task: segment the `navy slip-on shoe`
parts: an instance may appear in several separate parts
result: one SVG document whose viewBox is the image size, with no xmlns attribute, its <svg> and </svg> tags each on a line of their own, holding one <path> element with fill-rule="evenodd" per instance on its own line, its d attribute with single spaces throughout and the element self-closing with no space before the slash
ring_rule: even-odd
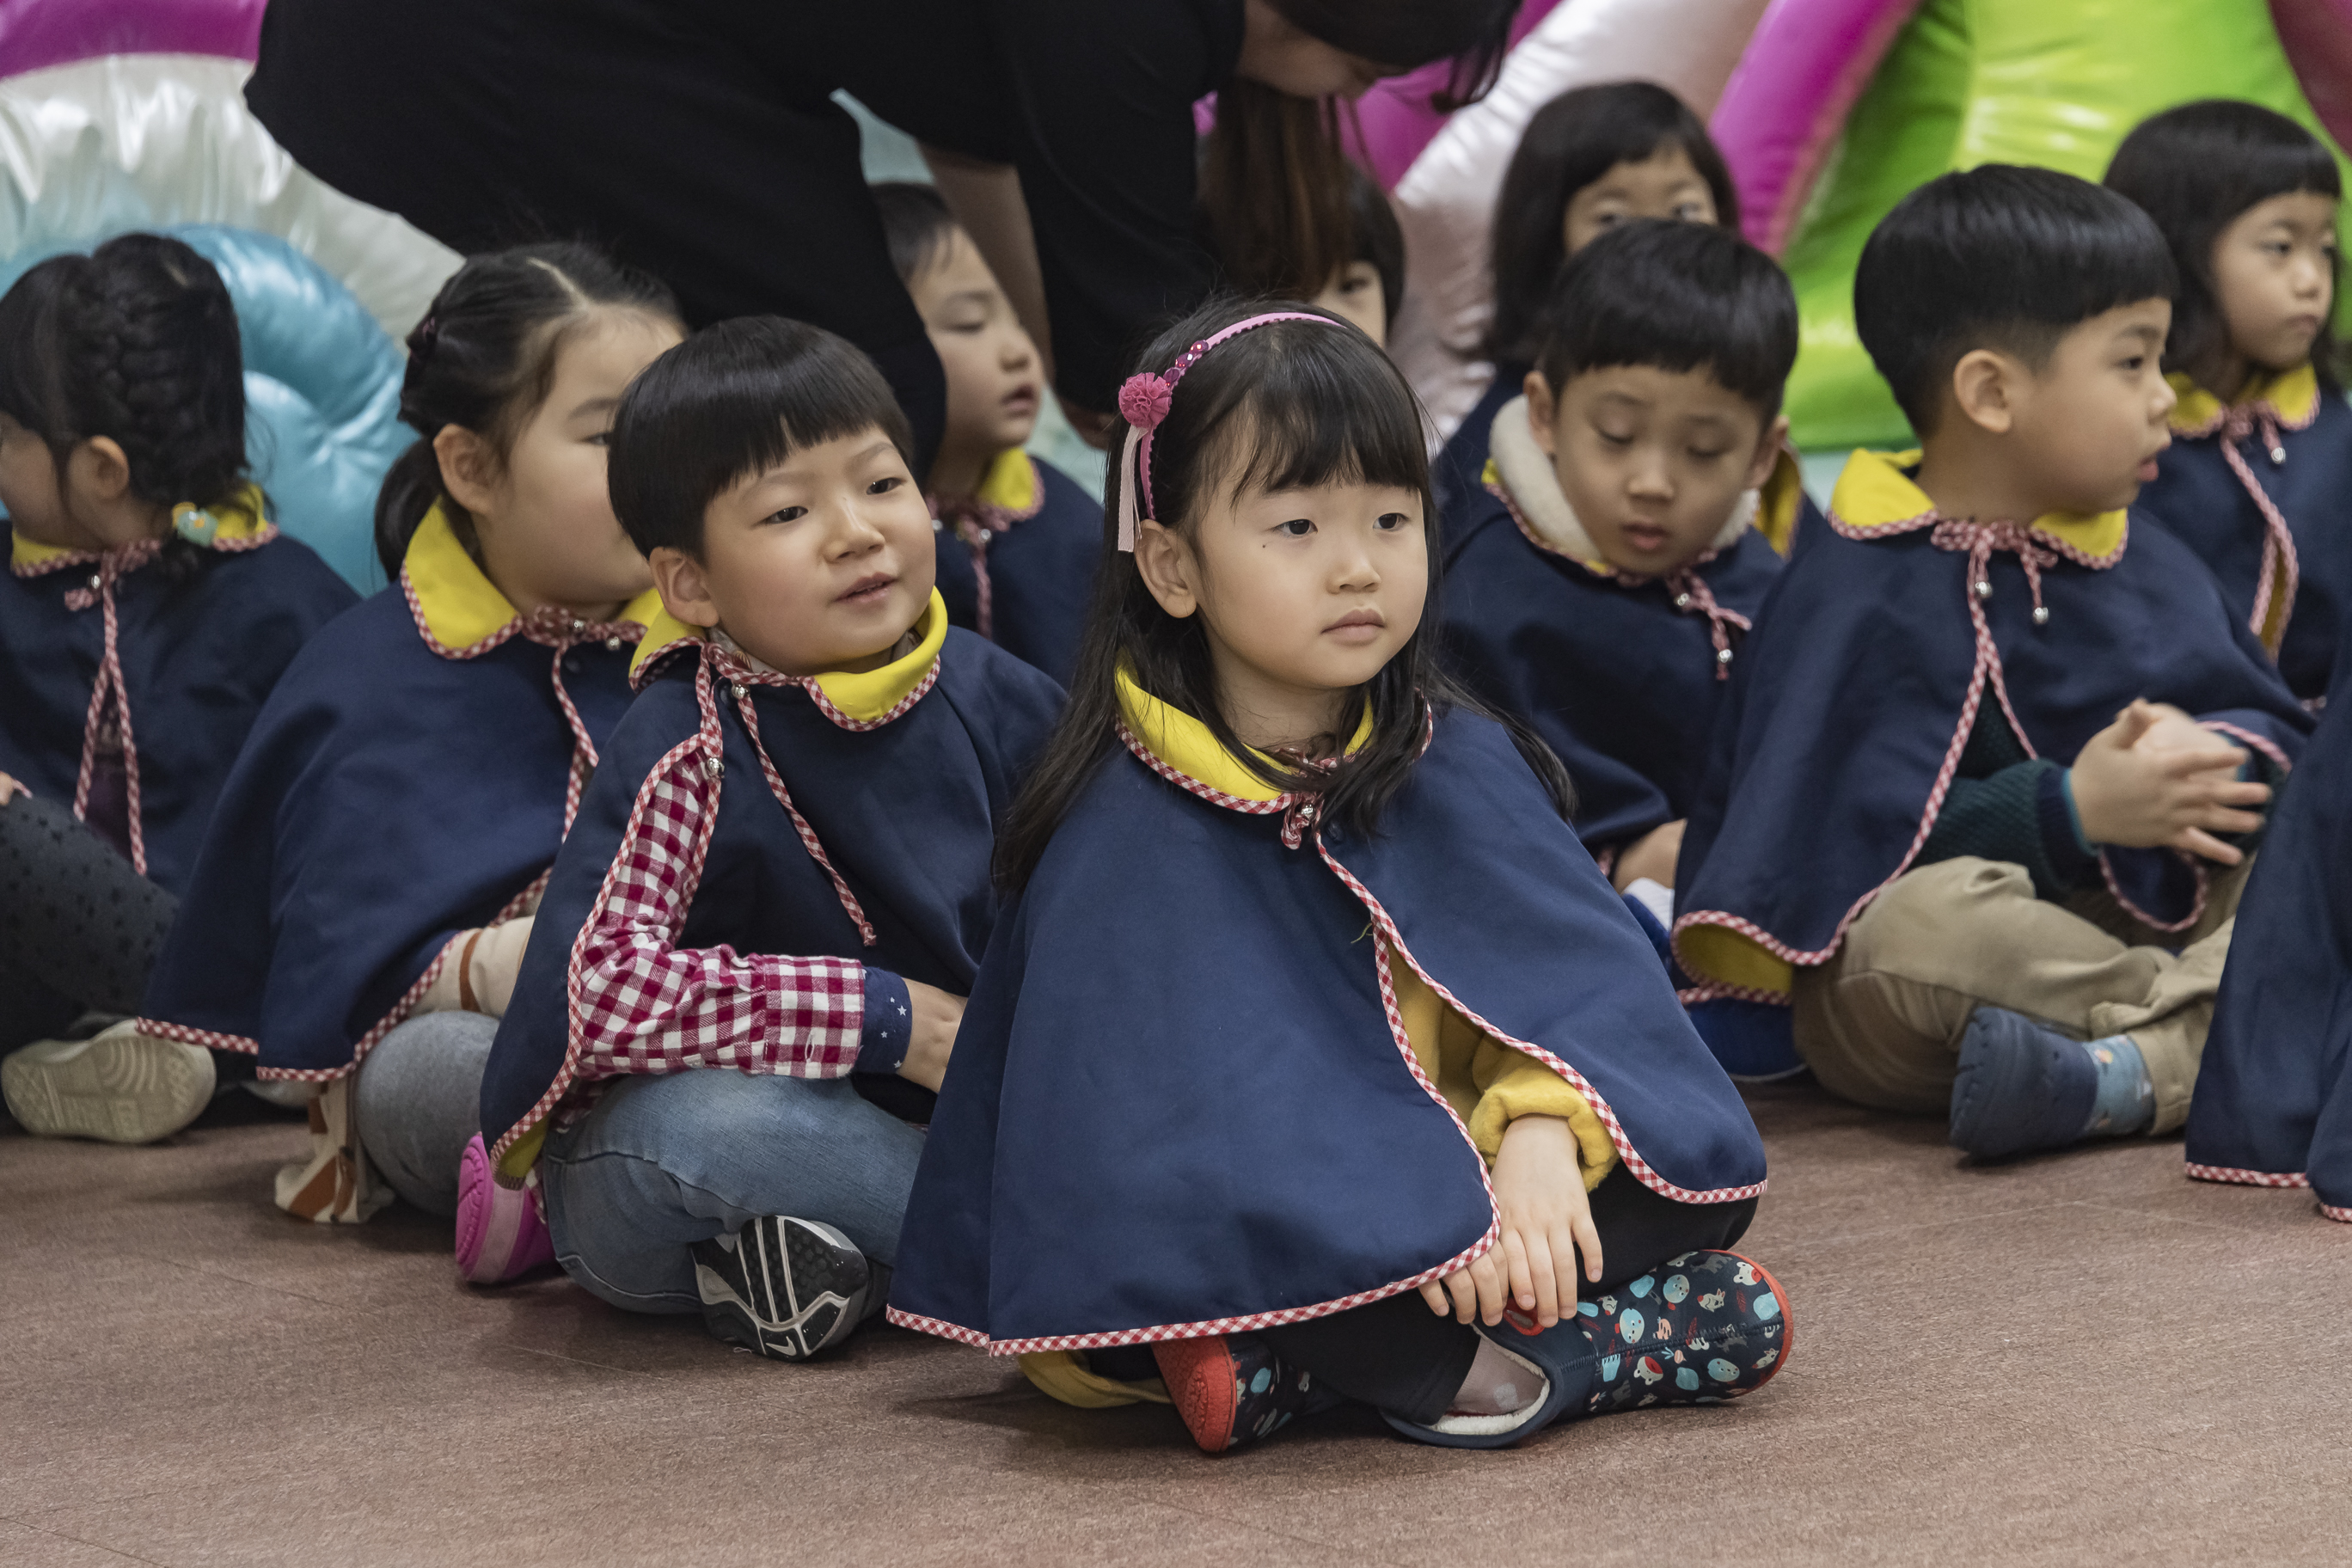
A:
<svg viewBox="0 0 2352 1568">
<path fill-rule="evenodd" d="M 1161 1342 L 1151 1348 L 1171 1403 L 1202 1453 L 1218 1454 L 1262 1439 L 1302 1415 L 1312 1415 L 1342 1401 L 1307 1373 L 1286 1364 L 1261 1338 L 1250 1333 Z"/>
<path fill-rule="evenodd" d="M 2098 1069 L 2081 1043 L 2021 1014 L 1981 1005 L 1974 1011 L 1964 1037 L 1950 1100 L 1948 1135 L 1950 1143 L 1981 1161 L 1998 1161 L 2068 1147 L 2082 1139 L 2098 1097 Z"/>
</svg>

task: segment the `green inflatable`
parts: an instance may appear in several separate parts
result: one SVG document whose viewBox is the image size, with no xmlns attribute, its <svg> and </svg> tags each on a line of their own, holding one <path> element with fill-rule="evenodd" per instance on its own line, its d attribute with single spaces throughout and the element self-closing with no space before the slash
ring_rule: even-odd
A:
<svg viewBox="0 0 2352 1568">
<path fill-rule="evenodd" d="M 1850 115 L 1783 256 L 1799 300 L 1803 340 L 1786 403 L 1796 442 L 1809 449 L 1908 446 L 1910 430 L 1854 334 L 1851 300 L 1853 274 L 1870 230 L 1903 195 L 1940 174 L 1993 162 L 2044 165 L 2097 181 L 2123 136 L 2147 116 L 2199 98 L 2233 97 L 2272 108 L 2326 135 L 2290 65 L 2265 0 L 1927 0 L 1899 34 Z"/>
</svg>

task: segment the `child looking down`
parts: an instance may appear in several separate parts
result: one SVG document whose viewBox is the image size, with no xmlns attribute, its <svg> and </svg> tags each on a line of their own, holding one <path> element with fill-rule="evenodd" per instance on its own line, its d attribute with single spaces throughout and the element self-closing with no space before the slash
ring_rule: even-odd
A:
<svg viewBox="0 0 2352 1568">
<path fill-rule="evenodd" d="M 1794 558 L 1735 668 L 1725 736 L 1685 839 L 1675 944 L 1684 969 L 1728 995 L 1793 1003 L 1796 1049 L 1832 1091 L 1881 1110 L 1947 1114 L 1953 1143 L 1985 1160 L 2181 1125 L 2247 857 L 2242 846 L 2310 724 L 2252 634 L 2184 545 L 2127 510 L 2167 445 L 2174 395 L 2159 369 L 2175 277 L 2162 237 L 2146 215 L 2114 193 L 2050 171 L 1989 165 L 1935 180 L 1898 205 L 1867 243 L 1854 285 L 1861 337 L 1924 442 L 1919 455 L 1855 454 L 1837 485 L 1828 531 Z"/>
<path fill-rule="evenodd" d="M 495 1235 L 547 1233 L 514 1257 L 552 1256 L 584 1288 L 631 1311 L 699 1312 L 714 1335 L 777 1359 L 800 1361 L 837 1343 L 882 1305 L 922 1132 L 996 909 L 988 873 L 996 824 L 1052 721 L 1060 692 L 1045 676 L 949 622 L 932 583 L 931 520 L 908 468 L 907 425 L 878 370 L 841 338 L 782 318 L 748 318 L 709 327 L 654 363 L 629 388 L 615 419 L 610 483 L 616 513 L 651 565 L 664 607 L 635 660 L 638 698 L 614 730 L 551 879 L 481 1089 L 488 1159 L 474 1189 Z"/>
<path fill-rule="evenodd" d="M 1764 1179 L 1762 1145 L 1734 1089 L 1690 1028 L 1642 933 L 1566 824 L 1567 779 L 1541 742 L 1482 712 L 1434 667 L 1423 616 L 1433 584 L 1428 471 L 1418 406 L 1397 370 L 1362 333 L 1318 312 L 1215 306 L 1164 333 L 1120 397 L 1129 433 L 1113 480 L 1121 551 L 1103 574 L 1070 706 L 1007 826 L 1000 865 L 1016 898 L 980 977 L 922 1157 L 891 1302 L 894 1321 L 1011 1354 L 1056 1396 L 1089 1404 L 1168 1396 L 1204 1451 L 1246 1444 L 1335 1396 L 1370 1403 L 1409 1436 L 1446 1446 L 1502 1447 L 1559 1420 L 1643 1405 L 1722 1399 L 1763 1384 L 1786 1352 L 1785 1301 L 1761 1269 L 1722 1250 L 1744 1233 Z"/>
</svg>

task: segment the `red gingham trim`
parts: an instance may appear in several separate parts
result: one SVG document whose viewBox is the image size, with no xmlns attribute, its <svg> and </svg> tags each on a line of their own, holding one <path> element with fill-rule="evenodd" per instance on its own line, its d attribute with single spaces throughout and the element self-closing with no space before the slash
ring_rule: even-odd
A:
<svg viewBox="0 0 2352 1568">
<path fill-rule="evenodd" d="M 987 547 L 994 535 L 1007 531 L 1013 524 L 1034 516 L 1042 509 L 1045 499 L 1045 485 L 1033 459 L 1025 452 L 1021 455 L 1030 472 L 1032 502 L 1025 508 L 997 507 L 972 497 L 956 498 L 942 504 L 934 501 L 935 515 L 966 545 L 975 574 L 977 592 L 977 632 L 992 642 L 992 584 L 987 563 Z"/>
<path fill-rule="evenodd" d="M 2343 1223 L 2352 1223 L 2352 1208 L 2330 1205 L 2322 1202 L 2318 1206 L 2324 1216 L 2333 1221 Z"/>
<path fill-rule="evenodd" d="M 2260 431 L 2266 451 L 2284 451 L 2278 434 L 2281 429 L 2301 432 L 2315 422 L 2321 392 L 2301 419 L 2286 418 L 2267 396 L 2221 410 L 2195 426 L 2174 426 L 2176 438 L 2197 439 L 2216 437 L 2225 461 L 2256 506 L 2266 528 L 2256 596 L 2250 617 L 2250 627 L 2275 657 L 2292 614 L 2299 578 L 2299 562 L 2289 526 L 2238 448 L 2239 443 Z M 2273 597 L 2281 594 L 2285 601 L 2275 639 L 2262 637 Z"/>
<path fill-rule="evenodd" d="M 251 1055 L 258 1055 L 259 1042 L 249 1037 L 222 1034 L 142 1016 L 137 1019 L 136 1027 L 140 1033 L 212 1049 Z"/>
<path fill-rule="evenodd" d="M 1722 999 L 1736 1000 L 1786 1008 L 1792 1005 L 1791 998 L 1784 994 L 1760 989 L 1715 982 L 1710 982 L 1677 990 L 1677 999 L 1686 1008 L 1708 1001 Z"/>
<path fill-rule="evenodd" d="M 765 747 L 748 684 L 737 679 L 730 686 L 747 735 L 772 795 L 786 814 L 808 854 L 829 879 L 839 901 L 858 930 L 863 945 L 872 947 L 878 938 L 850 887 L 833 864 L 814 829 L 799 812 Z M 714 667 L 728 663 L 753 681 L 758 679 L 714 647 L 697 673 L 698 697 L 703 711 L 703 731 L 714 747 L 709 754 L 715 758 L 723 745 L 718 731 L 718 712 L 711 678 Z M 828 701 L 820 709 L 840 723 L 842 718 Z M 904 712 L 911 698 L 893 712 Z"/>
<path fill-rule="evenodd" d="M 2186 1162 L 2186 1175 L 2194 1180 L 2280 1189 L 2308 1188 L 2310 1184 L 2306 1173 L 2278 1173 L 2203 1164 L 2194 1162 Z"/>
<path fill-rule="evenodd" d="M 161 552 L 163 542 L 150 538 L 80 559 L 94 561 L 98 567 L 88 587 L 70 589 L 63 595 L 66 608 L 78 612 L 98 605 L 102 614 L 102 654 L 87 711 L 73 809 L 76 820 L 85 822 L 110 697 L 120 732 L 125 773 L 127 829 L 133 871 L 146 875 L 141 775 L 128 691 L 120 658 L 118 610 L 114 584 L 123 575 L 148 563 Z"/>
<path fill-rule="evenodd" d="M 2265 756 L 2284 773 L 2292 773 L 2294 763 L 2276 744 L 2264 737 L 2227 721 L 2205 721 L 2203 727 L 2228 735 Z"/>
</svg>

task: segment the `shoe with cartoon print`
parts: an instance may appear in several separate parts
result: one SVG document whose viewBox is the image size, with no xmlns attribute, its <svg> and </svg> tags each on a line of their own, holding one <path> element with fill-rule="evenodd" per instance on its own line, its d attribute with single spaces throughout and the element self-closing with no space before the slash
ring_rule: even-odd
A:
<svg viewBox="0 0 2352 1568">
<path fill-rule="evenodd" d="M 1544 1373 L 1543 1393 L 1521 1410 L 1500 1415 L 1450 1415 L 1426 1426 L 1384 1412 L 1388 1424 L 1416 1440 L 1439 1446 L 1489 1448 L 1515 1446 L 1559 1420 L 1667 1405 L 1719 1403 L 1761 1387 L 1786 1362 L 1790 1336 L 1786 1295 L 1764 1269 L 1735 1253 L 1697 1249 L 1593 1299 L 1580 1300 L 1575 1312 L 1547 1330 L 1512 1310 L 1502 1327 L 1478 1331 L 1507 1355 Z"/>
<path fill-rule="evenodd" d="M 1258 1336 L 1241 1334 L 1165 1342 L 1151 1347 L 1171 1400 L 1201 1450 L 1213 1455 L 1265 1438 L 1300 1415 L 1313 1413 L 1338 1402 L 1336 1395 L 1316 1384 L 1310 1373 L 1286 1365 Z"/>
</svg>

